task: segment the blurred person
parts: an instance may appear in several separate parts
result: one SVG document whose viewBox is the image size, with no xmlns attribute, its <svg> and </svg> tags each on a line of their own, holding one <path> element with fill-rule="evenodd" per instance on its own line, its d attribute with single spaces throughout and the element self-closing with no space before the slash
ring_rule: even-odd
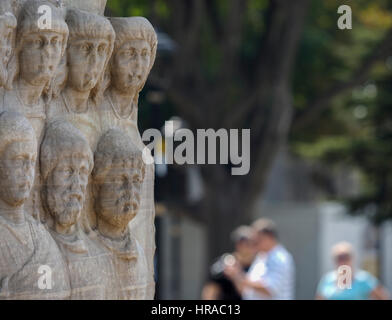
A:
<svg viewBox="0 0 392 320">
<path fill-rule="evenodd" d="M 316 299 L 341 300 L 364 300 L 369 299 L 384 300 L 388 299 L 388 293 L 373 275 L 363 270 L 355 270 L 353 266 L 354 258 L 354 251 L 352 245 L 347 242 L 339 242 L 332 249 L 332 257 L 336 266 L 336 270 L 330 272 L 323 276 L 318 286 L 317 290 Z"/>
<path fill-rule="evenodd" d="M 243 272 L 237 265 L 227 266 L 225 269 L 226 276 L 232 279 L 241 295 L 244 300 L 289 300 L 294 299 L 295 268 L 294 261 L 291 254 L 279 242 L 277 229 L 275 223 L 268 219 L 263 218 L 256 221 L 252 226 L 255 232 L 254 237 L 257 247 L 258 253 L 248 272 Z"/>
<path fill-rule="evenodd" d="M 237 263 L 244 272 L 247 272 L 254 259 L 256 254 L 256 250 L 253 238 L 253 229 L 248 226 L 240 226 L 232 232 L 231 239 L 235 246 L 234 252 L 230 254 L 224 254 L 213 264 L 210 270 L 209 279 L 208 283 L 204 287 L 202 293 L 202 300 L 242 300 L 241 294 L 237 290 L 237 289 L 230 279 L 225 276 L 224 271 L 226 265 Z"/>
</svg>

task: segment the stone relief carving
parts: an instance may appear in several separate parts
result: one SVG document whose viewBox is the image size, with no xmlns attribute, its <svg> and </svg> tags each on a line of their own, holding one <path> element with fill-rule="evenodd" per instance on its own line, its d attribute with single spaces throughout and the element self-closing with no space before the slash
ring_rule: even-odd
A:
<svg viewBox="0 0 392 320">
<path fill-rule="evenodd" d="M 117 129 L 111 129 L 100 140 L 95 155 L 95 164 L 93 172 L 93 184 L 95 203 L 94 207 L 97 218 L 97 225 L 96 230 L 97 238 L 110 253 L 115 267 L 118 292 L 119 299 L 145 299 L 147 287 L 147 264 L 144 251 L 137 241 L 130 232 L 129 223 L 137 214 L 140 206 L 141 188 L 145 175 L 145 165 L 140 151 L 123 132 Z"/>
<path fill-rule="evenodd" d="M 0 298 L 7 299 L 153 299 L 155 290 L 153 260 L 155 248 L 154 229 L 154 165 L 144 165 L 142 158 L 143 144 L 137 125 L 138 98 L 154 63 L 157 49 L 157 35 L 147 19 L 140 17 L 106 19 L 102 16 L 107 0 L 1 0 L 0 7 L 0 179 Z M 38 268 L 43 265 L 51 267 L 55 287 L 50 290 L 40 290 Z M 41 28 L 37 22 L 40 17 L 39 8 L 44 5 L 50 7 L 52 22 L 49 28 Z"/>
<path fill-rule="evenodd" d="M 27 120 L 19 114 L 5 111 L 0 116 L 0 178 L 2 182 L 0 186 L 0 275 L 1 282 L 0 289 L 0 298 L 5 299 L 65 299 L 69 297 L 70 291 L 69 281 L 64 262 L 56 244 L 44 226 L 24 212 L 24 204 L 28 198 L 34 181 L 35 165 L 37 155 L 36 140 L 33 128 Z M 53 287 L 49 290 L 43 290 L 38 287 L 39 276 L 38 271 L 41 264 L 51 267 L 53 277 L 52 281 Z"/>
<path fill-rule="evenodd" d="M 132 17 L 130 18 L 111 18 L 110 20 L 115 31 L 116 37 L 113 54 L 111 58 L 107 76 L 110 80 L 108 89 L 105 94 L 104 101 L 100 107 L 101 126 L 103 131 L 112 127 L 120 127 L 133 137 L 137 131 L 137 114 L 139 93 L 143 88 L 153 65 L 155 61 L 157 46 L 157 37 L 154 29 L 147 19 L 140 17 Z"/>
<path fill-rule="evenodd" d="M 3 88 L 7 86 L 8 78 L 8 64 L 12 54 L 13 50 L 14 41 L 15 35 L 15 31 L 17 23 L 15 16 L 11 12 L 6 9 L 2 9 L 0 12 L 0 65 L 0 88 Z M 3 94 L 1 92 L 1 97 Z"/>
<path fill-rule="evenodd" d="M 114 31 L 109 21 L 104 17 L 75 9 L 69 9 L 67 13 L 66 20 L 69 30 L 69 39 L 65 57 L 58 72 L 59 79 L 64 79 L 65 86 L 62 90 L 61 81 L 56 80 L 56 88 L 54 94 L 58 98 L 50 103 L 48 114 L 48 118 L 54 118 L 63 117 L 69 121 L 82 132 L 89 141 L 92 148 L 94 149 L 100 133 L 100 127 L 98 115 L 96 111 L 100 98 L 101 87 L 104 86 L 104 72 L 112 53 L 115 36 Z"/>
<path fill-rule="evenodd" d="M 139 93 L 143 88 L 155 61 L 157 46 L 157 35 L 149 21 L 142 17 L 132 17 L 130 18 L 111 18 L 110 20 L 116 33 L 116 39 L 112 56 L 107 73 L 109 85 L 105 93 L 103 102 L 99 105 L 99 113 L 103 132 L 111 128 L 119 128 L 128 134 L 132 141 L 142 151 L 144 147 L 137 124 Z M 155 252 L 155 241 L 150 235 L 155 233 L 154 224 L 155 211 L 154 198 L 154 165 L 146 165 L 146 175 L 142 187 L 142 194 L 139 215 L 132 221 L 131 226 L 132 231 L 147 252 Z M 147 261 L 150 277 L 149 282 L 153 288 L 153 255 L 148 255 Z M 153 296 L 153 289 L 148 289 L 151 291 L 150 296 Z"/>
<path fill-rule="evenodd" d="M 71 299 L 116 299 L 116 292 L 111 279 L 115 276 L 113 266 L 109 257 L 101 248 L 84 234 L 81 224 L 83 209 L 89 176 L 93 167 L 93 155 L 87 141 L 79 131 L 67 122 L 61 121 L 55 121 L 48 126 L 41 146 L 40 159 L 43 184 L 42 189 L 42 197 L 45 210 L 51 219 L 48 219 L 50 232 L 57 243 L 65 259 L 68 269 L 71 287 Z"/>
<path fill-rule="evenodd" d="M 63 5 L 70 8 L 76 8 L 78 9 L 87 11 L 98 14 L 103 14 L 105 9 L 107 0 L 62 0 Z"/>
<path fill-rule="evenodd" d="M 22 5 L 17 21 L 15 48 L 10 62 L 9 63 L 8 90 L 5 91 L 3 99 L 3 110 L 16 111 L 22 114 L 31 122 L 36 134 L 38 146 L 42 138 L 47 116 L 47 102 L 50 97 L 50 93 L 52 89 L 52 82 L 59 63 L 65 51 L 69 30 L 64 18 L 65 11 L 58 8 L 48 1 L 40 0 L 29 0 Z M 37 218 L 42 211 L 40 203 L 39 191 L 40 179 L 39 170 L 37 166 L 34 187 L 26 207 L 31 207 L 31 213 Z M 38 21 L 40 16 L 39 9 L 42 5 L 47 6 L 51 9 L 52 22 L 48 28 L 43 30 L 39 28 Z"/>
<path fill-rule="evenodd" d="M 16 111 L 26 116 L 31 122 L 36 133 L 37 139 L 41 139 L 46 118 L 45 101 L 50 91 L 51 82 L 65 49 L 68 36 L 68 28 L 65 22 L 63 10 L 57 8 L 47 1 L 32 0 L 25 3 L 18 18 L 18 23 L 16 35 L 16 45 L 13 57 L 10 63 L 10 86 L 14 89 L 5 91 L 3 106 L 5 110 Z M 52 11 L 52 21 L 50 29 L 40 29 L 37 22 L 40 16 L 38 12 L 40 6 L 43 5 L 49 6 Z"/>
<path fill-rule="evenodd" d="M 94 13 L 103 15 L 105 8 L 107 0 L 48 0 L 55 6 L 59 8 L 64 8 L 62 7 L 70 8 L 74 8 L 87 11 Z M 19 13 L 21 9 L 25 2 L 29 1 L 31 0 L 1 0 L 8 3 L 7 5 L 11 7 L 14 13 Z"/>
</svg>

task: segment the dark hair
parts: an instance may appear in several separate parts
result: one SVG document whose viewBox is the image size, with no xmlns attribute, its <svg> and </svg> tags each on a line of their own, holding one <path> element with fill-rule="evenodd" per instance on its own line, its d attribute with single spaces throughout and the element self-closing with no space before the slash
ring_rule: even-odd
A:
<svg viewBox="0 0 392 320">
<path fill-rule="evenodd" d="M 269 219 L 265 218 L 260 218 L 253 223 L 252 226 L 256 232 L 263 234 L 265 234 L 276 239 L 278 239 L 278 234 L 275 222 Z"/>
</svg>

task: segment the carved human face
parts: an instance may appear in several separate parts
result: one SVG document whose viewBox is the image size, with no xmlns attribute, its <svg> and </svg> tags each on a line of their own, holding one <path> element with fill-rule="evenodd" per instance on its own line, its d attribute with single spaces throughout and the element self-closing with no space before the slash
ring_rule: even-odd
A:
<svg viewBox="0 0 392 320">
<path fill-rule="evenodd" d="M 24 36 L 23 43 L 19 56 L 20 62 L 20 77 L 32 85 L 45 85 L 54 75 L 55 71 L 58 66 L 61 59 L 63 40 L 63 35 L 55 32 L 45 31 L 28 34 Z"/>
<path fill-rule="evenodd" d="M 15 206 L 15 207 L 23 205 L 28 198 L 33 184 L 35 174 L 36 152 L 36 143 L 30 140 L 25 140 L 23 141 L 14 142 L 8 145 L 1 156 L 0 163 L 0 198 L 5 202 L 11 206 Z"/>
<path fill-rule="evenodd" d="M 113 85 L 119 92 L 126 92 L 130 89 L 138 90 L 144 83 L 147 79 L 149 72 L 151 57 L 151 49 L 149 43 L 144 40 L 133 40 L 123 44 L 114 54 L 112 68 L 112 77 Z"/>
<path fill-rule="evenodd" d="M 68 66 L 69 70 L 68 79 L 68 86 L 78 91 L 82 92 L 91 91 L 97 84 L 103 72 L 110 50 L 109 41 L 105 39 L 73 39 L 70 43 L 67 52 Z"/>
<path fill-rule="evenodd" d="M 97 201 L 98 201 L 98 215 L 103 219 L 111 224 L 120 228 L 126 226 L 136 215 L 140 205 L 140 196 L 142 181 L 142 177 L 140 169 L 132 167 L 131 163 L 128 161 L 124 161 L 113 165 L 105 177 L 105 181 L 99 186 Z"/>
<path fill-rule="evenodd" d="M 80 215 L 83 208 L 88 181 L 89 171 L 89 165 L 88 156 L 84 154 L 81 149 L 79 152 L 75 151 L 59 156 L 59 162 L 51 173 L 48 179 L 46 188 L 47 192 L 47 202 L 48 208 L 56 223 L 64 227 L 70 227 L 76 223 Z"/>
<path fill-rule="evenodd" d="M 10 59 L 12 51 L 12 41 L 14 33 L 14 29 L 12 28 L 0 28 L 0 58 L 1 56 L 0 63 L 0 87 L 4 86 L 7 80 L 8 73 L 7 70 L 8 63 Z"/>
</svg>

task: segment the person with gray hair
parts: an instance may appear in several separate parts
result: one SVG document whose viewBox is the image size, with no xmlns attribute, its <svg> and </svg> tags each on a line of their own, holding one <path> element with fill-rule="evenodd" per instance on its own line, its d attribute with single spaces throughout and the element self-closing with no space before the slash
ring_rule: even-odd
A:
<svg viewBox="0 0 392 320">
<path fill-rule="evenodd" d="M 68 276 L 64 262 L 56 244 L 46 229 L 29 214 L 25 212 L 24 205 L 29 196 L 33 184 L 37 154 L 37 144 L 34 131 L 28 120 L 18 113 L 4 111 L 0 116 L 0 178 L 1 182 L 0 189 L 0 299 L 68 299 L 70 292 Z M 51 274 L 40 276 L 42 265 L 50 270 L 44 269 Z M 44 287 L 40 287 L 40 280 L 41 276 L 46 278 L 46 283 Z"/>
<path fill-rule="evenodd" d="M 84 208 L 88 179 L 93 167 L 93 156 L 87 141 L 79 131 L 70 124 L 61 120 L 56 120 L 48 125 L 41 147 L 40 160 L 43 184 L 42 189 L 42 200 L 45 210 L 48 215 L 46 220 L 50 231 L 61 251 L 68 266 L 71 289 L 71 299 L 76 300 L 86 299 L 103 300 L 117 298 L 116 290 L 111 284 L 111 279 L 114 275 L 114 269 L 108 254 L 88 237 L 84 232 L 85 215 Z"/>
<path fill-rule="evenodd" d="M 294 299 L 295 268 L 294 261 L 290 253 L 279 243 L 278 232 L 275 224 L 271 219 L 262 218 L 255 221 L 252 225 L 254 232 L 254 239 L 259 253 L 246 275 L 236 265 L 228 266 L 225 271 L 226 275 L 232 279 L 245 300 L 262 300 L 266 299 L 279 300 L 289 300 Z"/>
<path fill-rule="evenodd" d="M 389 294 L 376 278 L 368 272 L 354 267 L 354 250 L 352 245 L 349 242 L 344 241 L 334 244 L 331 250 L 331 255 L 337 269 L 329 272 L 323 276 L 319 283 L 317 288 L 316 299 L 319 300 L 366 300 L 370 299 L 379 300 L 386 300 L 389 298 Z"/>
<path fill-rule="evenodd" d="M 54 81 L 53 100 L 48 109 L 48 118 L 52 120 L 62 118 L 68 121 L 81 131 L 89 142 L 91 149 L 94 150 L 97 142 L 101 133 L 97 109 L 102 99 L 101 95 L 102 89 L 105 85 L 104 73 L 112 53 L 115 39 L 115 33 L 108 19 L 99 15 L 76 9 L 67 9 L 66 22 L 69 29 L 69 39 L 66 53 Z"/>
<path fill-rule="evenodd" d="M 103 135 L 99 142 L 95 155 L 95 164 L 92 175 L 97 223 L 95 230 L 96 238 L 106 249 L 111 255 L 115 270 L 114 286 L 118 288 L 118 299 L 131 300 L 147 299 L 148 289 L 152 285 L 147 277 L 147 264 L 144 250 L 130 232 L 129 224 L 138 213 L 140 205 L 141 187 L 145 174 L 145 166 L 141 152 L 121 130 L 112 129 Z"/>
</svg>

